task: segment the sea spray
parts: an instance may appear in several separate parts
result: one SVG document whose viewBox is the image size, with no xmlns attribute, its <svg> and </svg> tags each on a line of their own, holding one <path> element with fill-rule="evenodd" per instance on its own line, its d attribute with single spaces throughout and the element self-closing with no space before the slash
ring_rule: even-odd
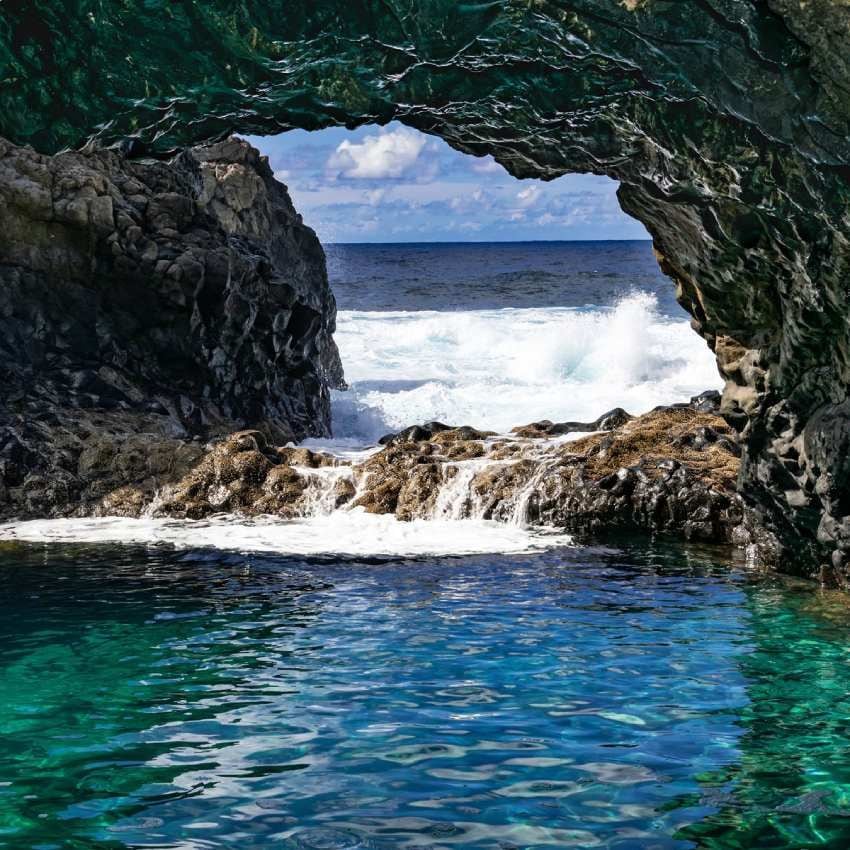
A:
<svg viewBox="0 0 850 850">
<path fill-rule="evenodd" d="M 373 312 L 340 311 L 336 336 L 351 389 L 333 394 L 334 435 L 368 445 L 384 433 L 436 418 L 452 425 L 468 424 L 501 432 L 536 419 L 591 421 L 610 408 L 621 406 L 637 415 L 661 404 L 676 403 L 704 390 L 722 386 L 712 353 L 686 322 L 660 315 L 654 295 L 634 292 L 610 308 L 510 308 L 456 312 L 418 311 Z"/>
<path fill-rule="evenodd" d="M 352 511 L 338 510 L 329 515 L 285 521 L 272 517 L 250 519 L 222 516 L 200 521 L 153 519 L 108 518 L 39 520 L 0 525 L 0 542 L 16 541 L 40 543 L 111 543 L 167 545 L 180 549 L 212 548 L 226 551 L 279 553 L 296 555 L 391 556 L 443 556 L 482 553 L 522 553 L 571 544 L 570 536 L 538 533 L 495 522 L 430 520 L 419 519 L 403 523 L 391 515 L 373 515 L 358 509 Z"/>
</svg>

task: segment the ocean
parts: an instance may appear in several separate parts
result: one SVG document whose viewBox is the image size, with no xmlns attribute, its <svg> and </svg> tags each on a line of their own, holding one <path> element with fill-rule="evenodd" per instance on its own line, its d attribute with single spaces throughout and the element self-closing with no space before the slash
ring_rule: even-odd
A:
<svg viewBox="0 0 850 850">
<path fill-rule="evenodd" d="M 339 307 L 336 337 L 350 389 L 333 394 L 334 443 L 368 445 L 387 432 L 434 419 L 453 425 L 468 425 L 502 432 L 537 419 L 591 421 L 617 405 L 637 414 L 722 386 L 711 351 L 689 326 L 689 319 L 673 297 L 673 283 L 660 272 L 649 241 L 327 245 L 328 273 Z"/>
<path fill-rule="evenodd" d="M 561 533 L 481 520 L 398 520 L 339 508 L 302 519 L 215 517 L 202 521 L 106 518 L 53 520 L 0 526 L 0 847 L 12 850 L 219 850 L 427 850 L 721 850 L 847 847 L 850 837 L 845 719 L 850 711 L 846 596 L 797 587 L 748 571 L 725 549 L 624 535 L 580 547 Z M 618 404 L 636 413 L 720 385 L 712 356 L 674 301 L 646 243 L 328 246 L 330 276 L 339 301 L 339 343 L 351 388 L 334 394 L 335 449 L 362 455 L 382 432 L 432 418 L 502 430 L 539 417 L 589 419 Z"/>
</svg>

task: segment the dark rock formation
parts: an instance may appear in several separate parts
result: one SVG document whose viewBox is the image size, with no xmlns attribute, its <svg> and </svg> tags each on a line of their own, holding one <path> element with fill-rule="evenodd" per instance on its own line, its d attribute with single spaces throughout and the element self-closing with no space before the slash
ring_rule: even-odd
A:
<svg viewBox="0 0 850 850">
<path fill-rule="evenodd" d="M 378 514 L 392 514 L 402 520 L 477 518 L 566 529 L 588 538 L 616 530 L 677 534 L 689 540 L 712 542 L 749 542 L 746 509 L 734 490 L 740 462 L 729 426 L 719 416 L 684 405 L 665 408 L 629 420 L 607 432 L 593 434 L 569 443 L 546 438 L 496 437 L 469 427 L 426 429 L 405 429 L 410 439 L 395 439 L 365 461 L 355 464 L 302 448 L 273 448 L 259 431 L 238 432 L 208 448 L 190 470 L 155 494 L 143 487 L 119 487 L 86 509 L 95 514 L 138 516 L 145 512 L 157 516 L 199 519 L 224 511 L 250 516 L 269 514 L 289 518 L 355 508 Z"/>
<path fill-rule="evenodd" d="M 526 510 L 532 520 L 586 533 L 612 529 L 675 532 L 688 540 L 741 542 L 744 509 L 734 489 L 740 465 L 736 444 L 729 439 L 730 429 L 721 418 L 685 407 L 661 408 L 624 424 L 609 434 L 590 436 L 564 446 L 560 477 L 546 476 Z"/>
<path fill-rule="evenodd" d="M 701 412 L 719 412 L 722 402 L 722 397 L 721 393 L 715 390 L 709 390 L 691 398 L 690 405 Z"/>
<path fill-rule="evenodd" d="M 461 432 L 466 435 L 463 439 L 482 439 L 488 436 L 494 436 L 496 432 L 482 432 L 469 426 L 452 427 L 437 421 L 432 421 L 423 424 L 410 426 L 396 433 L 384 435 L 379 441 L 379 445 L 391 445 L 399 443 L 428 441 L 436 438 L 441 433 L 446 431 Z"/>
<path fill-rule="evenodd" d="M 574 0 L 507 0 L 498 3 L 414 2 L 295 2 L 178 4 L 168 8 L 136 1 L 92 6 L 36 0 L 4 4 L 0 49 L 8 67 L 0 85 L 0 130 L 17 142 L 31 141 L 44 152 L 80 144 L 93 133 L 112 141 L 130 135 L 158 150 L 215 138 L 234 129 L 262 132 L 399 119 L 477 155 L 492 153 L 513 175 L 553 178 L 570 171 L 590 171 L 619 178 L 621 206 L 649 227 L 663 268 L 675 281 L 678 297 L 715 353 L 726 382 L 722 412 L 744 437 L 740 489 L 771 533 L 760 538 L 762 554 L 783 570 L 813 575 L 823 566 L 850 574 L 850 425 L 847 417 L 850 376 L 850 250 L 850 50 L 850 10 L 844 0 Z"/>
<path fill-rule="evenodd" d="M 329 387 L 343 379 L 333 339 L 335 305 L 327 282 L 323 252 L 314 233 L 304 225 L 264 159 L 244 141 L 232 140 L 185 152 L 170 163 L 127 160 L 117 153 L 101 150 L 48 157 L 0 141 L 0 513 L 47 513 L 77 499 L 97 499 L 116 485 L 182 473 L 201 453 L 190 441 L 251 424 L 279 441 L 329 433 Z"/>
<path fill-rule="evenodd" d="M 549 420 L 544 420 L 515 428 L 513 432 L 520 436 L 531 437 L 556 436 L 579 432 L 590 432 L 611 430 L 619 427 L 634 418 L 623 409 L 618 407 L 602 415 L 593 422 L 570 422 L 554 423 Z"/>
</svg>

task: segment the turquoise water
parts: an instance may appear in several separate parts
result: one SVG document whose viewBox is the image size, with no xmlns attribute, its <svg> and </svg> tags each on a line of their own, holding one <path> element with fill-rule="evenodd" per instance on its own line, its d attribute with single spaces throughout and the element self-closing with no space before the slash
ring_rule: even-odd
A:
<svg viewBox="0 0 850 850">
<path fill-rule="evenodd" d="M 796 848 L 850 846 L 850 643 L 844 599 L 745 577 L 709 551 L 624 545 L 616 549 L 576 549 L 525 556 L 345 562 L 114 547 L 8 547 L 0 551 L 0 847 L 75 850 L 134 848 L 228 849 L 445 848 Z"/>
</svg>

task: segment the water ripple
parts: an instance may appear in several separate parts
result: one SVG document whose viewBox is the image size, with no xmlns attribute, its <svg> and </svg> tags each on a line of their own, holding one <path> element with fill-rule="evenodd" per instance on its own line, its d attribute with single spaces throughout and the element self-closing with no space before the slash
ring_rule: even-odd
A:
<svg viewBox="0 0 850 850">
<path fill-rule="evenodd" d="M 843 718 L 850 715 L 850 643 L 846 636 L 847 608 L 828 598 L 745 577 L 701 550 L 623 544 L 624 549 L 570 550 L 523 555 L 368 562 L 91 546 L 18 546 L 3 548 L 0 564 L 0 847 L 189 850 L 216 848 L 499 848 L 709 848 L 846 846 L 850 755 Z"/>
</svg>

